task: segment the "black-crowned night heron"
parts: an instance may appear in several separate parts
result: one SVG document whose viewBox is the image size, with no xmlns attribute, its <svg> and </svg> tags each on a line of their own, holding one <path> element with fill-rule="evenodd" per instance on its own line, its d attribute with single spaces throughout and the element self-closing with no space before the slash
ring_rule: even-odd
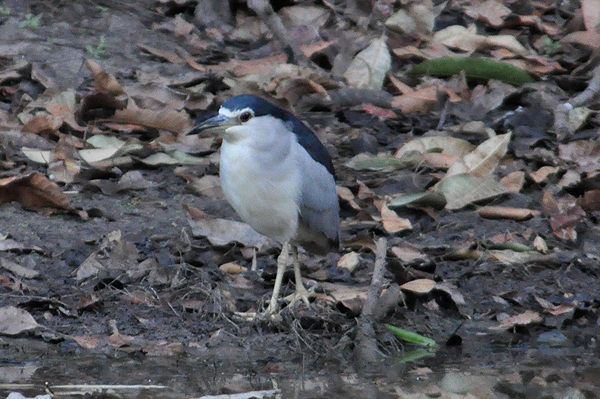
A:
<svg viewBox="0 0 600 399">
<path fill-rule="evenodd" d="M 336 193 L 334 169 L 330 156 L 313 131 L 291 113 L 275 106 L 262 98 L 250 95 L 241 95 L 229 99 L 222 104 L 218 115 L 205 121 L 191 130 L 189 134 L 215 130 L 223 136 L 220 158 L 220 178 L 225 197 L 241 218 L 256 231 L 282 243 L 282 251 L 279 257 L 274 289 L 266 314 L 275 314 L 278 310 L 278 299 L 284 272 L 289 262 L 290 245 L 292 250 L 296 287 L 296 294 L 291 302 L 301 299 L 308 303 L 309 294 L 302 283 L 297 247 L 301 246 L 308 251 L 322 255 L 339 248 L 340 227 L 338 198 Z"/>
</svg>

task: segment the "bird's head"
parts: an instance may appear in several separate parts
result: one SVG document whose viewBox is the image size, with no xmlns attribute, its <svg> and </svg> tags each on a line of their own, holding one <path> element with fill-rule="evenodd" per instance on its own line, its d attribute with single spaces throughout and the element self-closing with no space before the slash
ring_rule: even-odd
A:
<svg viewBox="0 0 600 399">
<path fill-rule="evenodd" d="M 277 131 L 279 126 L 287 126 L 289 131 L 293 130 L 292 114 L 277 107 L 262 98 L 251 95 L 241 95 L 229 99 L 224 102 L 219 110 L 219 114 L 203 122 L 192 129 L 188 134 L 197 134 L 203 132 L 215 132 L 223 135 L 224 139 L 231 142 L 246 138 L 255 139 L 260 139 L 256 136 L 267 134 L 272 131 Z"/>
</svg>

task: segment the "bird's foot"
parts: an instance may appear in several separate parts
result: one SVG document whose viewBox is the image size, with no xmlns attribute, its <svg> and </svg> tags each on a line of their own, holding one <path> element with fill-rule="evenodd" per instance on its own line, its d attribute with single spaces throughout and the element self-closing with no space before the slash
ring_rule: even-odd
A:
<svg viewBox="0 0 600 399">
<path fill-rule="evenodd" d="M 288 306 L 295 306 L 299 301 L 303 301 L 307 306 L 310 304 L 309 298 L 313 297 L 315 296 L 314 292 L 306 289 L 303 285 L 299 285 L 297 288 L 295 293 L 287 296 L 284 299 L 288 302 Z"/>
</svg>

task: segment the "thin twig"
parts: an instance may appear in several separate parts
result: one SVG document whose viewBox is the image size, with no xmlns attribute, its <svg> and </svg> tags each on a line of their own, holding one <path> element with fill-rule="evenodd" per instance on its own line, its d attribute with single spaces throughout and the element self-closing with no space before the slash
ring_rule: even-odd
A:
<svg viewBox="0 0 600 399">
<path fill-rule="evenodd" d="M 297 63 L 301 65 L 308 65 L 309 63 L 308 59 L 297 44 L 293 42 L 289 33 L 278 15 L 274 11 L 268 0 L 248 0 L 247 4 L 253 11 L 257 13 L 260 19 L 264 22 L 275 37 L 275 38 L 281 42 L 285 52 L 287 53 L 290 63 Z"/>
<path fill-rule="evenodd" d="M 377 341 L 374 326 L 374 316 L 378 301 L 381 295 L 383 284 L 383 277 L 386 261 L 387 241 L 384 237 L 377 239 L 376 246 L 376 256 L 372 280 L 367 298 L 362 313 L 358 320 L 358 329 L 356 339 L 357 343 L 355 355 L 356 365 L 359 367 L 364 367 L 377 362 L 384 356 L 377 348 Z"/>
<path fill-rule="evenodd" d="M 377 240 L 376 247 L 376 256 L 372 280 L 364 307 L 360 318 L 366 321 L 371 321 L 376 309 L 377 304 L 382 292 L 383 282 L 383 276 L 386 262 L 387 242 L 385 238 L 382 237 Z"/>
<path fill-rule="evenodd" d="M 573 134 L 575 129 L 573 127 L 569 122 L 569 113 L 574 108 L 588 105 L 598 97 L 600 93 L 600 65 L 594 68 L 592 72 L 592 78 L 588 84 L 587 88 L 582 92 L 567 102 L 557 106 L 554 115 L 555 120 L 554 125 L 554 130 L 560 142 Z"/>
</svg>

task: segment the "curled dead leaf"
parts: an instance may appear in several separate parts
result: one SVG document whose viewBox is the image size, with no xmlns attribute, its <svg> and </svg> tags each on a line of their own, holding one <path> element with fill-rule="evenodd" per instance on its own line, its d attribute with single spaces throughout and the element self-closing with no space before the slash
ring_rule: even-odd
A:
<svg viewBox="0 0 600 399">
<path fill-rule="evenodd" d="M 540 215 L 542 213 L 539 211 L 522 208 L 517 208 L 494 206 L 487 206 L 478 209 L 478 213 L 481 217 L 489 219 L 503 219 L 522 220 L 526 220 Z"/>
<path fill-rule="evenodd" d="M 73 209 L 69 201 L 57 184 L 51 181 L 45 176 L 38 172 L 28 174 L 15 176 L 0 180 L 0 204 L 14 201 L 18 202 L 25 208 L 39 211 L 43 208 L 51 208 L 69 210 Z"/>
</svg>

